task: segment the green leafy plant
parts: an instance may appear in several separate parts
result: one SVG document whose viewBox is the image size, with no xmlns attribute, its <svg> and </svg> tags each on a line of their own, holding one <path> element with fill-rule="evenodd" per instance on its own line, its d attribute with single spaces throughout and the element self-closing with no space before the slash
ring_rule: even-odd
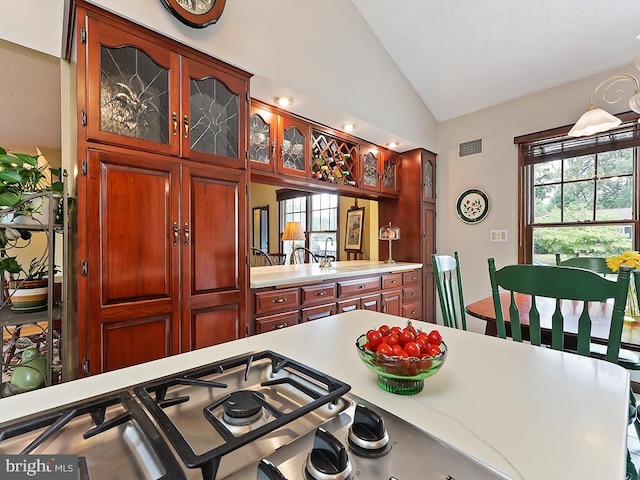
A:
<svg viewBox="0 0 640 480">
<path fill-rule="evenodd" d="M 40 156 L 13 152 L 10 153 L 0 146 L 0 206 L 10 207 L 24 199 L 24 194 L 31 193 L 50 192 L 62 193 L 62 181 L 48 181 L 48 174 L 60 178 L 60 169 L 51 168 L 46 162 L 39 164 L 38 160 Z"/>
</svg>

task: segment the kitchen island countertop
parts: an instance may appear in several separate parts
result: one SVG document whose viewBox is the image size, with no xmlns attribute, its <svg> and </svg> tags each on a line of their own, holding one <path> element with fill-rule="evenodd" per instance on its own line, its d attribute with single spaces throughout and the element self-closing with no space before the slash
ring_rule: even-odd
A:
<svg viewBox="0 0 640 480">
<path fill-rule="evenodd" d="M 394 264 L 390 264 L 379 261 L 360 260 L 356 261 L 340 261 L 332 262 L 332 267 L 320 267 L 318 263 L 251 267 L 250 288 L 259 288 L 307 283 L 325 280 L 345 278 L 364 275 L 407 271 L 422 268 L 422 264 L 416 263 L 399 262 Z"/>
<path fill-rule="evenodd" d="M 464 331 L 438 327 L 449 349 L 448 357 L 441 371 L 425 381 L 424 391 L 414 396 L 400 396 L 386 392 L 377 386 L 375 375 L 365 368 L 358 357 L 354 344 L 358 335 L 381 324 L 402 325 L 407 320 L 375 312 L 357 310 L 195 351 L 7 398 L 0 400 L 0 422 L 111 391 L 250 351 L 273 350 L 338 378 L 351 385 L 353 393 L 385 409 L 492 466 L 512 478 L 531 480 L 574 478 L 598 480 L 624 478 L 625 468 L 629 376 L 627 371 L 611 363 Z M 416 327 L 429 331 L 434 325 L 415 321 Z"/>
</svg>

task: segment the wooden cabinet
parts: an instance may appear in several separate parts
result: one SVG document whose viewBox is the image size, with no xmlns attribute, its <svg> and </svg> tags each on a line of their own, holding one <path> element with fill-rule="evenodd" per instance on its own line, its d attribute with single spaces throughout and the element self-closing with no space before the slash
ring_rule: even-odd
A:
<svg viewBox="0 0 640 480">
<path fill-rule="evenodd" d="M 379 203 L 379 222 L 384 225 L 390 221 L 401 228 L 402 238 L 393 244 L 393 257 L 398 261 L 423 263 L 422 284 L 422 319 L 429 322 L 436 322 L 435 286 L 430 256 L 435 253 L 436 231 L 436 192 L 435 188 L 436 168 L 436 155 L 421 148 L 402 153 L 399 171 L 399 198 L 384 198 Z"/>
<path fill-rule="evenodd" d="M 381 149 L 381 173 L 380 192 L 396 195 L 398 194 L 399 184 L 398 180 L 399 162 L 399 154 L 387 149 Z"/>
<path fill-rule="evenodd" d="M 249 123 L 249 159 L 251 169 L 263 170 L 269 172 L 275 172 L 276 154 L 277 148 L 276 144 L 278 129 L 278 114 L 274 112 L 271 108 L 258 102 L 253 101 L 251 104 L 251 113 Z"/>
<path fill-rule="evenodd" d="M 329 304 L 323 305 L 305 308 L 301 309 L 301 322 L 305 322 L 314 320 L 336 314 L 336 303 L 331 303 Z"/>
<path fill-rule="evenodd" d="M 97 11 L 80 7 L 77 13 L 81 39 L 79 45 L 79 65 L 84 64 L 86 75 L 81 82 L 87 95 L 79 95 L 80 127 L 85 130 L 87 140 L 118 145 L 202 161 L 245 168 L 246 164 L 246 120 L 248 116 L 248 74 L 210 58 L 199 55 L 135 26 Z"/>
<path fill-rule="evenodd" d="M 256 316 L 261 316 L 281 311 L 297 309 L 300 304 L 299 293 L 299 288 L 295 287 L 296 288 L 277 289 L 273 290 L 261 291 L 255 293 L 255 309 L 254 309 Z"/>
<path fill-rule="evenodd" d="M 336 296 L 336 285 L 333 281 L 332 283 L 327 283 L 315 285 L 303 286 L 301 287 L 302 305 L 307 306 L 319 303 L 335 302 Z"/>
<path fill-rule="evenodd" d="M 381 293 L 381 312 L 386 313 L 392 315 L 400 316 L 402 312 L 402 289 L 397 289 L 389 291 Z"/>
<path fill-rule="evenodd" d="M 277 166 L 278 172 L 289 175 L 300 177 L 309 178 L 309 165 L 308 158 L 310 145 L 310 125 L 306 122 L 292 116 L 281 114 L 279 118 L 279 123 L 276 148 L 278 157 Z"/>
<path fill-rule="evenodd" d="M 299 316 L 297 309 L 296 311 L 287 312 L 268 316 L 262 317 L 256 319 L 256 333 L 263 333 L 284 328 L 298 324 Z"/>
<path fill-rule="evenodd" d="M 317 128 L 312 129 L 311 178 L 319 182 L 325 182 L 340 185 L 355 187 L 358 174 L 358 147 L 357 143 L 341 138 L 326 131 Z"/>
<path fill-rule="evenodd" d="M 247 333 L 247 176 L 248 74 L 111 14 L 81 0 L 76 1 L 78 65 L 78 228 L 78 365 L 85 375 L 103 372 L 239 338 Z"/>
<path fill-rule="evenodd" d="M 360 163 L 361 167 L 360 180 L 360 188 L 377 192 L 380 192 L 381 176 L 381 151 L 377 146 L 369 144 L 362 144 L 360 148 Z"/>
<path fill-rule="evenodd" d="M 209 168 L 189 166 L 161 158 L 150 159 L 144 154 L 126 154 L 91 150 L 88 154 L 87 200 L 92 211 L 100 212 L 89 219 L 86 232 L 87 256 L 83 263 L 86 274 L 82 283 L 89 287 L 87 308 L 90 372 L 102 372 L 163 357 L 172 354 L 239 338 L 244 318 L 244 248 L 237 245 L 236 237 L 246 234 L 238 213 L 245 208 L 244 175 L 234 171 L 213 171 Z M 234 233 L 220 237 L 219 231 Z"/>
</svg>

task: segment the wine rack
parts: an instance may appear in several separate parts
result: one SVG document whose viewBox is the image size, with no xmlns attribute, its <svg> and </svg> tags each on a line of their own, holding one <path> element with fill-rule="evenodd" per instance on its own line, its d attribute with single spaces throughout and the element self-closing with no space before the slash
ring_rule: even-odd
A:
<svg viewBox="0 0 640 480">
<path fill-rule="evenodd" d="M 356 163 L 358 156 L 358 148 L 357 144 L 346 141 L 317 130 L 312 130 L 312 146 L 311 175 L 312 179 L 343 185 L 356 186 Z"/>
</svg>

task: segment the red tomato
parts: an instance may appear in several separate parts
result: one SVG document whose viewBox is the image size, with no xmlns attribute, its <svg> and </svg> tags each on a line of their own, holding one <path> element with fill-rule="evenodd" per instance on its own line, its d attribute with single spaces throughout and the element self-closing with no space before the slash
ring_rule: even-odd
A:
<svg viewBox="0 0 640 480">
<path fill-rule="evenodd" d="M 436 356 L 442 353 L 442 351 L 439 346 L 435 345 L 429 345 L 429 346 L 427 349 L 427 354 L 430 356 Z"/>
<path fill-rule="evenodd" d="M 416 339 L 418 339 L 422 338 L 425 340 L 429 339 L 428 338 L 428 334 L 426 332 L 422 331 L 421 331 L 416 334 Z"/>
<path fill-rule="evenodd" d="M 394 333 L 390 333 L 389 335 L 385 337 L 385 340 L 388 345 L 393 346 L 399 344 L 399 338 L 398 334 Z"/>
<path fill-rule="evenodd" d="M 440 334 L 437 330 L 433 330 L 429 333 L 428 338 L 428 340 L 430 344 L 435 345 L 437 346 L 441 344 L 442 340 L 442 338 Z"/>
<path fill-rule="evenodd" d="M 415 338 L 414 334 L 409 330 L 405 329 L 400 333 L 399 338 L 399 344 L 404 345 L 409 342 L 414 342 Z"/>
<path fill-rule="evenodd" d="M 411 357 L 419 357 L 421 353 L 421 347 L 415 342 L 407 342 L 404 346 L 403 348 L 406 353 Z"/>
<path fill-rule="evenodd" d="M 387 355 L 388 356 L 392 356 L 393 354 L 393 349 L 389 345 L 385 343 L 381 343 L 378 347 L 376 351 L 377 354 Z"/>
<path fill-rule="evenodd" d="M 389 332 L 389 326 L 385 324 L 382 324 L 378 329 L 379 332 L 384 336 L 388 334 Z"/>
<path fill-rule="evenodd" d="M 395 334 L 399 335 L 402 331 L 402 329 L 400 327 L 396 326 L 389 328 L 389 334 L 395 333 Z"/>
<path fill-rule="evenodd" d="M 417 337 L 415 343 L 420 347 L 421 353 L 425 354 L 427 350 L 427 348 L 429 344 L 425 335 L 425 337 Z"/>
<path fill-rule="evenodd" d="M 410 324 L 408 324 L 405 328 L 405 330 L 409 330 L 414 336 L 417 335 L 417 332 L 414 326 Z"/>
<path fill-rule="evenodd" d="M 402 356 L 400 355 L 404 352 L 403 347 L 398 344 L 392 346 L 394 356 Z"/>
<path fill-rule="evenodd" d="M 394 351 L 394 356 L 398 356 L 402 358 L 408 358 L 409 356 L 400 346 L 400 349 L 398 353 L 395 353 Z"/>
<path fill-rule="evenodd" d="M 373 347 L 373 349 L 377 348 L 380 344 L 382 340 L 383 336 L 382 335 L 379 331 L 375 330 L 370 330 L 367 334 L 367 340 L 369 344 Z"/>
<path fill-rule="evenodd" d="M 364 350 L 372 352 L 375 352 L 375 348 L 372 348 L 370 344 L 367 341 L 362 347 Z"/>
</svg>

